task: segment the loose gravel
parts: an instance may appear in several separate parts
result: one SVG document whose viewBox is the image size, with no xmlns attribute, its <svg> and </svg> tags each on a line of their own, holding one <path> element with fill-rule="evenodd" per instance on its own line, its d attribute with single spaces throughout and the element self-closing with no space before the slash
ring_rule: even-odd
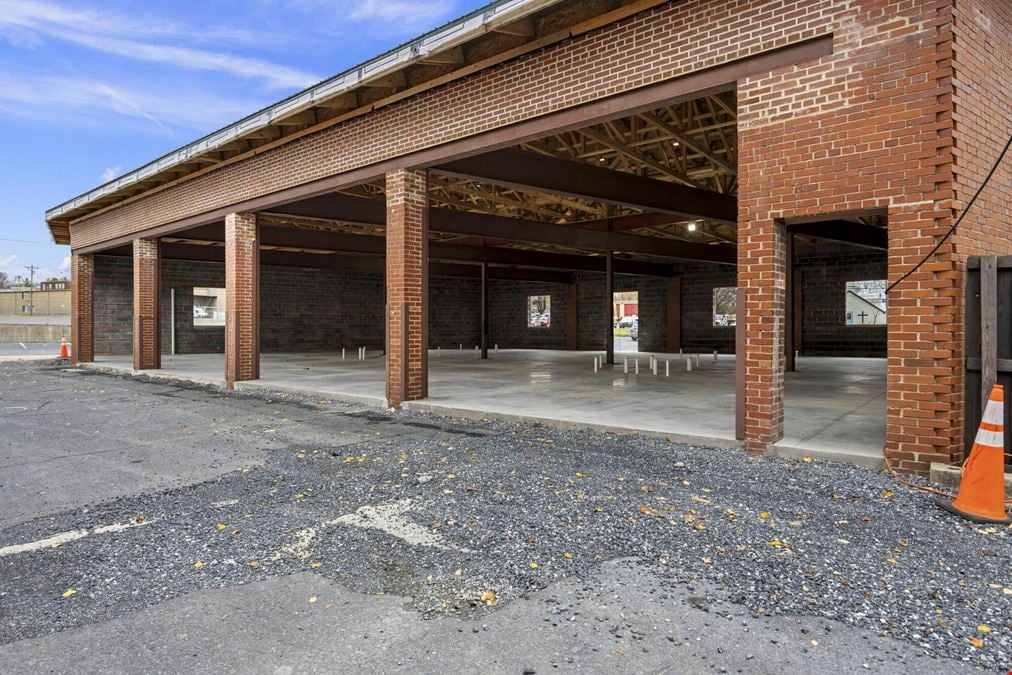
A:
<svg viewBox="0 0 1012 675">
<path fill-rule="evenodd" d="M 61 546 L 0 558 L 0 644 L 113 618 L 202 588 L 222 588 L 310 569 L 359 592 L 404 595 L 425 616 L 481 617 L 561 580 L 591 575 L 603 562 L 633 556 L 671 584 L 713 584 L 753 617 L 782 615 L 833 620 L 912 643 L 929 655 L 956 659 L 990 671 L 1007 669 L 1012 660 L 1012 527 L 974 525 L 940 510 L 929 495 L 901 487 L 888 476 L 841 463 L 781 459 L 669 442 L 656 438 L 387 412 L 289 396 L 270 398 L 274 420 L 247 431 L 249 443 L 269 434 L 272 446 L 264 461 L 200 484 L 116 500 L 0 529 L 0 547 L 40 539 L 65 530 L 144 520 L 144 527 L 87 537 Z M 411 545 L 380 530 L 327 523 L 363 507 L 409 499 L 406 517 L 461 551 Z M 321 444 L 313 425 L 349 428 L 374 439 L 342 445 Z M 207 406 L 264 401 L 190 387 L 189 396 L 207 398 Z M 166 453 L 187 438 L 167 434 Z"/>
</svg>

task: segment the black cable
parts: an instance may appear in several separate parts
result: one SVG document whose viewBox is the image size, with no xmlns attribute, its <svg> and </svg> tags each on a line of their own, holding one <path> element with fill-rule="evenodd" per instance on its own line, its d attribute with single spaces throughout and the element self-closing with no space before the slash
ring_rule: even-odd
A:
<svg viewBox="0 0 1012 675">
<path fill-rule="evenodd" d="M 1012 145 L 1012 135 L 1010 135 L 1008 140 L 989 172 L 961 214 L 946 233 L 926 256 L 912 268 L 886 289 L 887 294 L 896 286 L 914 273 L 938 251 L 944 243 L 955 231 L 964 217 L 970 210 L 979 196 L 986 187 Z"/>
</svg>

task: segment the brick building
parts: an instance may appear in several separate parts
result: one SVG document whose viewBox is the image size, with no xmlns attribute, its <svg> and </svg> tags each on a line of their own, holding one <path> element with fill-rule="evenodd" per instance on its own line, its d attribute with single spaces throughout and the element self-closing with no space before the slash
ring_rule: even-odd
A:
<svg viewBox="0 0 1012 675">
<path fill-rule="evenodd" d="M 964 419 L 964 273 L 968 255 L 1012 253 L 1008 164 L 957 231 L 923 267 L 888 295 L 888 325 L 847 326 L 844 318 L 847 281 L 896 280 L 935 246 L 981 181 L 1012 127 L 1008 82 L 1012 79 L 1012 6 L 1002 0 L 501 0 L 46 212 L 55 239 L 73 249 L 73 358 L 84 363 L 104 354 L 130 353 L 136 369 L 158 369 L 170 340 L 176 352 L 221 353 L 227 385 L 261 378 L 261 353 L 327 352 L 359 345 L 384 352 L 383 398 L 392 406 L 429 397 L 433 349 L 498 344 L 502 349 L 603 350 L 612 361 L 611 312 L 614 291 L 637 291 L 641 350 L 668 354 L 711 350 L 736 354 L 730 425 L 751 451 L 767 451 L 785 436 L 785 391 L 800 357 L 885 358 L 883 440 L 894 465 L 914 473 L 961 457 Z M 195 285 L 226 288 L 226 322 L 219 328 L 194 325 L 192 299 Z M 530 326 L 527 302 L 549 296 L 550 324 Z M 715 313 L 715 289 L 734 289 L 731 308 Z M 292 287 L 309 289 L 309 302 L 291 303 Z"/>
</svg>

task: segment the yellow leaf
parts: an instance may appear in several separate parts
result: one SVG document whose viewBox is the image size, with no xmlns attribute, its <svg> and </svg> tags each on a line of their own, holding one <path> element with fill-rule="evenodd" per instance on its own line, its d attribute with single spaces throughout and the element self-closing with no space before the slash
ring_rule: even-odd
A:
<svg viewBox="0 0 1012 675">
<path fill-rule="evenodd" d="M 886 561 L 892 564 L 896 564 L 899 562 L 894 558 L 890 558 Z"/>
<path fill-rule="evenodd" d="M 462 575 L 462 570 L 463 569 L 459 568 L 454 571 L 453 575 L 459 577 Z"/>
<path fill-rule="evenodd" d="M 980 638 L 972 637 L 968 639 L 971 645 L 976 648 L 981 648 L 984 643 Z"/>
<path fill-rule="evenodd" d="M 882 496 L 886 498 L 890 498 L 894 496 L 895 494 L 893 491 L 887 490 L 882 493 Z"/>
<path fill-rule="evenodd" d="M 193 567 L 196 569 L 201 569 L 204 565 L 203 561 L 198 561 L 194 563 Z"/>
<path fill-rule="evenodd" d="M 699 531 L 703 531 L 707 529 L 705 525 L 700 523 L 695 525 L 694 528 L 695 529 Z"/>
<path fill-rule="evenodd" d="M 258 566 L 258 562 L 256 561 L 250 561 L 248 564 L 250 567 L 255 568 Z"/>
<path fill-rule="evenodd" d="M 977 630 L 982 633 L 990 633 L 991 629 L 986 625 L 981 624 L 983 625 L 978 625 Z"/>
<path fill-rule="evenodd" d="M 841 499 L 842 497 L 842 496 L 836 493 L 832 493 L 832 499 L 837 500 Z"/>
<path fill-rule="evenodd" d="M 725 511 L 725 515 L 728 520 L 734 520 L 737 516 L 738 514 L 734 511 L 729 509 Z"/>
<path fill-rule="evenodd" d="M 805 463 L 811 463 L 813 462 L 813 458 L 811 457 L 803 457 L 802 461 Z"/>
<path fill-rule="evenodd" d="M 317 569 L 321 567 L 323 563 L 319 562 L 314 562 L 311 564 L 311 568 L 313 569 Z"/>
<path fill-rule="evenodd" d="M 687 480 L 684 480 L 682 481 L 683 485 L 687 486 L 691 485 L 691 482 Z"/>
<path fill-rule="evenodd" d="M 456 474 L 450 473 L 446 475 L 447 480 L 448 479 L 454 479 L 457 477 Z"/>
<path fill-rule="evenodd" d="M 218 523 L 217 525 L 216 523 L 216 528 L 218 531 L 222 531 L 226 529 L 227 529 L 227 525 L 223 523 Z"/>
<path fill-rule="evenodd" d="M 644 505 L 639 508 L 640 512 L 644 513 L 645 514 L 651 514 L 656 513 L 656 510 L 651 507 L 647 505 Z"/>
<path fill-rule="evenodd" d="M 712 504 L 712 500 L 702 497 L 695 495 L 691 495 L 691 501 L 695 503 L 700 503 L 706 505 Z"/>
<path fill-rule="evenodd" d="M 568 552 L 564 552 L 564 558 L 568 559 L 572 559 L 574 557 L 573 554 L 573 553 L 566 551 Z"/>
<path fill-rule="evenodd" d="M 578 472 L 574 475 L 578 478 L 584 479 L 582 478 L 587 478 L 587 474 L 582 472 Z"/>
<path fill-rule="evenodd" d="M 770 512 L 759 512 L 759 517 L 763 519 L 767 519 L 771 517 L 771 516 Z"/>
<path fill-rule="evenodd" d="M 312 604 L 316 603 L 318 599 L 317 596 L 311 596 L 308 600 L 309 603 Z"/>
<path fill-rule="evenodd" d="M 1008 595 L 1012 595 L 1012 588 L 1004 587 L 1002 590 L 1003 594 Z"/>
<path fill-rule="evenodd" d="M 301 493 L 297 494 L 294 497 L 295 500 L 302 500 L 305 498 L 305 494 Z"/>
<path fill-rule="evenodd" d="M 528 564 L 531 569 L 536 569 L 538 568 L 538 564 L 535 562 L 532 562 Z"/>
<path fill-rule="evenodd" d="M 59 548 L 62 544 L 61 542 L 58 542 L 51 544 L 51 548 Z"/>
<path fill-rule="evenodd" d="M 769 543 L 775 548 L 780 548 L 784 545 L 778 540 L 773 540 Z"/>
<path fill-rule="evenodd" d="M 76 594 L 77 592 L 75 589 L 71 588 L 62 593 L 62 598 L 67 598 L 72 596 Z"/>
<path fill-rule="evenodd" d="M 903 547 L 907 547 L 909 546 L 909 542 L 906 540 L 900 540 L 898 543 Z"/>
</svg>

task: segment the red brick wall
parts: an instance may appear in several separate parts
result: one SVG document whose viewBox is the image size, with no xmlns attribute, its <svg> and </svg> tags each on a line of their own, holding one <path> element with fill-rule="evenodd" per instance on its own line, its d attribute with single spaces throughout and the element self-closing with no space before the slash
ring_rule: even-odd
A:
<svg viewBox="0 0 1012 675">
<path fill-rule="evenodd" d="M 386 239 L 387 370 L 386 397 L 390 406 L 399 407 L 401 402 L 427 397 L 427 352 L 428 342 L 426 321 L 428 286 L 427 272 L 428 264 L 427 175 L 425 171 L 397 170 L 386 175 L 387 218 Z"/>
<path fill-rule="evenodd" d="M 929 250 L 951 222 L 952 172 L 951 111 L 952 107 L 951 34 L 951 2 L 894 0 L 887 2 L 833 3 L 834 54 L 815 63 L 751 78 L 739 83 L 739 282 L 748 287 L 748 446 L 758 451 L 779 437 L 783 389 L 784 290 L 783 231 L 778 219 L 878 208 L 888 211 L 890 235 L 889 278 L 895 280 Z M 951 260 L 951 251 L 944 248 L 938 261 L 890 295 L 889 337 L 888 454 L 902 470 L 925 471 L 930 460 L 958 457 L 961 431 L 960 271 Z"/>
<path fill-rule="evenodd" d="M 159 242 L 154 239 L 135 239 L 133 245 L 133 363 L 135 370 L 156 369 L 161 367 L 160 334 L 159 322 L 160 316 L 160 251 Z"/>
<path fill-rule="evenodd" d="M 226 325 L 225 329 L 226 385 L 231 388 L 235 382 L 259 378 L 260 360 L 258 327 L 259 317 L 259 243 L 257 215 L 249 213 L 233 213 L 226 217 L 225 230 Z"/>
<path fill-rule="evenodd" d="M 955 101 L 953 108 L 954 131 L 953 164 L 956 208 L 961 211 L 982 182 L 1012 131 L 1012 4 L 1006 0 L 956 0 L 954 7 L 953 54 Z M 1006 255 L 1012 252 L 1012 156 L 1006 158 L 973 208 L 963 220 L 954 238 L 958 256 L 991 254 Z"/>
<path fill-rule="evenodd" d="M 204 212 L 447 142 L 682 75 L 836 30 L 852 3 L 848 0 L 699 0 L 674 2 L 471 76 L 266 152 L 72 226 L 71 233 L 73 247 L 84 246 L 142 229 Z"/>
<path fill-rule="evenodd" d="M 94 258 L 90 255 L 73 255 L 71 259 L 71 281 L 72 285 L 71 304 L 71 360 L 75 363 L 94 361 L 94 299 L 95 277 Z"/>
</svg>

